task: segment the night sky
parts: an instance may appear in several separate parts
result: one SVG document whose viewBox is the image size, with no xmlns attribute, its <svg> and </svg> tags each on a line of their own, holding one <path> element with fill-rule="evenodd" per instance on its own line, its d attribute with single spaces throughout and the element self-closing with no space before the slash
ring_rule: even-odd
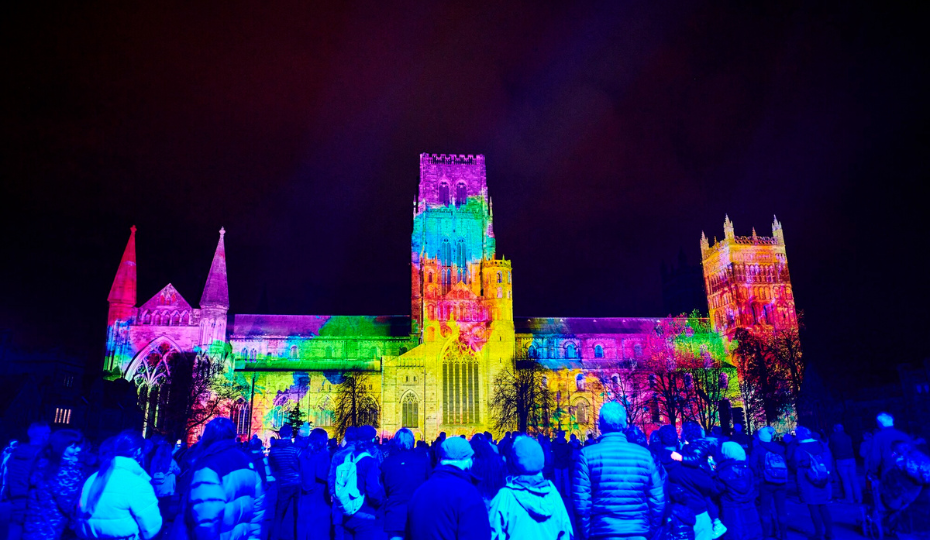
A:
<svg viewBox="0 0 930 540">
<path fill-rule="evenodd" d="M 264 10 L 221 3 L 170 8 L 85 1 L 61 8 L 24 2 L 2 8 L 2 107 L 0 324 L 24 348 L 62 347 L 95 360 L 102 355 L 108 292 L 132 224 L 136 224 L 140 304 L 171 281 L 192 305 L 198 303 L 221 225 L 225 230 L 232 313 L 255 313 L 265 289 L 271 313 L 336 314 L 409 314 L 410 234 L 420 152 L 485 154 L 499 253 L 514 262 L 516 316 L 661 316 L 660 264 L 675 261 L 680 248 L 697 264 L 701 231 L 722 238 L 724 214 L 730 214 L 738 235 L 770 235 L 773 214 L 783 223 L 798 308 L 806 313 L 805 351 L 829 379 L 853 373 L 871 376 L 891 364 L 924 358 L 930 321 L 927 236 L 928 76 L 927 14 L 868 4 L 791 2 L 608 3 L 600 7 L 513 1 L 492 6 L 423 4 L 404 10 L 375 5 L 335 12 L 303 5 Z"/>
</svg>

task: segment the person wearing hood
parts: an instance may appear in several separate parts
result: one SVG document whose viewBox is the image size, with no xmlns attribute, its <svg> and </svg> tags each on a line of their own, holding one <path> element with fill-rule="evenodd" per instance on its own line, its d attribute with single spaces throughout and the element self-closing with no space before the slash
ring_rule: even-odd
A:
<svg viewBox="0 0 930 540">
<path fill-rule="evenodd" d="M 453 539 L 460 540 L 488 540 L 491 535 L 487 512 L 481 496 L 470 473 L 474 452 L 469 443 L 460 437 L 445 438 L 439 447 L 439 464 L 428 480 L 418 488 L 408 504 L 406 539 L 413 540 Z"/>
<path fill-rule="evenodd" d="M 722 521 L 727 524 L 727 540 L 762 540 L 763 533 L 758 512 L 755 505 L 756 493 L 756 479 L 751 467 L 747 464 L 745 451 L 740 444 L 734 441 L 726 441 L 721 446 L 721 455 L 723 460 L 717 467 L 715 480 L 721 493 L 721 509 Z"/>
<path fill-rule="evenodd" d="M 829 509 L 832 493 L 830 481 L 816 483 L 812 478 L 819 465 L 824 466 L 831 459 L 829 451 L 825 444 L 816 440 L 810 430 L 802 426 L 797 426 L 796 431 L 797 443 L 789 457 L 797 476 L 797 481 L 801 502 L 808 505 L 815 531 L 814 538 L 821 540 L 833 538 L 832 520 Z"/>
<path fill-rule="evenodd" d="M 780 540 L 787 540 L 787 511 L 786 506 L 788 479 L 788 472 L 785 448 L 773 439 L 775 432 L 774 428 L 767 426 L 757 432 L 758 439 L 750 456 L 750 464 L 757 478 L 760 502 L 759 512 L 764 531 L 765 537 L 776 537 Z"/>
<path fill-rule="evenodd" d="M 510 477 L 505 485 L 492 500 L 489 511 L 492 540 L 507 540 L 519 538 L 543 538 L 557 540 L 569 540 L 573 538 L 573 528 L 561 497 L 552 482 L 544 478 L 545 457 L 541 444 L 529 437 L 519 437 L 510 449 L 514 467 L 518 474 Z"/>
<path fill-rule="evenodd" d="M 190 539 L 217 539 L 222 540 L 259 539 L 264 513 L 264 503 L 261 477 L 254 467 L 251 458 L 240 449 L 236 441 L 236 427 L 229 418 L 219 417 L 210 421 L 205 428 L 201 441 L 202 449 L 196 460 L 184 515 Z"/>
<path fill-rule="evenodd" d="M 618 402 L 608 402 L 601 407 L 598 422 L 602 435 L 598 443 L 584 448 L 573 471 L 572 500 L 578 523 L 578 536 L 582 538 L 649 537 L 661 526 L 666 502 L 663 484 L 658 467 L 649 451 L 641 446 L 628 442 L 623 430 L 627 427 L 626 409 Z"/>
</svg>

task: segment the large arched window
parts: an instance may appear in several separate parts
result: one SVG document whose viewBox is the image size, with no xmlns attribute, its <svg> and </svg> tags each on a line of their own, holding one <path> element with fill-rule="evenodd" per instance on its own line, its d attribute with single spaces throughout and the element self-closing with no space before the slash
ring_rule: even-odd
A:
<svg viewBox="0 0 930 540">
<path fill-rule="evenodd" d="M 334 425 L 334 414 L 332 404 L 332 402 L 329 397 L 325 397 L 317 405 L 315 413 L 315 427 L 329 427 Z"/>
<path fill-rule="evenodd" d="M 590 423 L 589 412 L 590 414 L 590 406 L 586 399 L 581 398 L 575 401 L 574 410 L 575 421 L 580 425 L 586 425 Z"/>
<path fill-rule="evenodd" d="M 452 261 L 452 255 L 451 244 L 448 239 L 443 239 L 441 244 L 440 257 L 440 262 L 443 266 L 447 266 L 451 265 Z"/>
<path fill-rule="evenodd" d="M 530 345 L 528 348 L 527 353 L 527 357 L 533 359 L 538 358 L 538 353 L 537 349 L 534 345 Z"/>
<path fill-rule="evenodd" d="M 276 406 L 272 409 L 271 418 L 271 426 L 273 430 L 278 430 L 283 426 L 285 414 L 284 409 L 280 406 Z"/>
<path fill-rule="evenodd" d="M 604 358 L 604 349 L 602 345 L 598 344 L 594 346 L 594 354 L 595 358 Z"/>
<path fill-rule="evenodd" d="M 418 401 L 415 395 L 411 392 L 403 397 L 402 406 L 402 427 L 412 428 L 416 428 L 419 426 L 418 417 Z"/>
<path fill-rule="evenodd" d="M 248 435 L 250 430 L 250 412 L 248 406 L 243 399 L 240 398 L 231 408 L 230 414 L 230 418 L 237 428 L 237 434 L 242 435 Z"/>
<path fill-rule="evenodd" d="M 467 185 L 463 182 L 459 182 L 456 186 L 455 200 L 455 204 L 457 207 L 467 204 Z"/>
<path fill-rule="evenodd" d="M 568 359 L 573 359 L 577 357 L 577 351 L 574 343 L 569 342 L 565 348 L 565 357 Z"/>
<path fill-rule="evenodd" d="M 459 344 L 449 348 L 443 357 L 442 374 L 443 410 L 443 423 L 452 425 L 475 424 L 479 423 L 480 386 L 479 381 L 479 364 L 469 347 Z"/>
<path fill-rule="evenodd" d="M 458 239 L 456 243 L 456 259 L 455 263 L 459 272 L 459 281 L 464 280 L 465 274 L 467 267 L 466 245 L 464 239 Z"/>
<path fill-rule="evenodd" d="M 449 185 L 444 182 L 439 184 L 439 195 L 440 203 L 445 206 L 450 204 L 450 192 Z"/>
</svg>

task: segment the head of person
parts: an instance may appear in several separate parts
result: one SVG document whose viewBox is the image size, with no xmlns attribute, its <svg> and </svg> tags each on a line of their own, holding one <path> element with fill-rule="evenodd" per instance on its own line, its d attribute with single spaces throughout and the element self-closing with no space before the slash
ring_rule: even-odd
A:
<svg viewBox="0 0 930 540">
<path fill-rule="evenodd" d="M 837 433 L 843 433 L 844 431 L 844 426 L 841 424 L 837 423 L 834 427 L 834 432 Z"/>
<path fill-rule="evenodd" d="M 489 431 L 485 431 L 484 434 L 484 436 L 485 440 L 486 440 L 493 443 L 494 439 L 493 440 L 493 436 Z"/>
<path fill-rule="evenodd" d="M 765 426 L 757 432 L 758 439 L 762 442 L 772 442 L 776 432 L 774 428 L 770 426 Z"/>
<path fill-rule="evenodd" d="M 328 440 L 328 434 L 323 428 L 315 428 L 310 433 L 308 437 L 309 444 L 307 445 L 312 452 L 319 452 L 326 449 Z"/>
<path fill-rule="evenodd" d="M 660 427 L 658 431 L 661 444 L 666 449 L 675 451 L 678 450 L 679 442 L 678 433 L 673 425 L 666 424 Z"/>
<path fill-rule="evenodd" d="M 877 415 L 876 419 L 877 423 L 880 428 L 889 428 L 894 426 L 894 419 L 892 415 L 886 412 L 882 412 Z"/>
<path fill-rule="evenodd" d="M 100 467 L 88 494 L 86 512 L 93 514 L 101 495 L 110 479 L 117 458 L 126 458 L 141 462 L 143 439 L 139 433 L 133 430 L 126 430 L 104 442 L 100 447 L 101 457 Z"/>
<path fill-rule="evenodd" d="M 171 461 L 173 458 L 173 449 L 172 445 L 165 441 L 162 441 L 156 445 L 152 459 L 149 466 L 149 474 L 153 475 L 160 472 L 165 473 L 169 472 L 171 467 Z"/>
<path fill-rule="evenodd" d="M 293 430 L 292 425 L 286 424 L 281 427 L 279 431 L 279 435 L 282 440 L 290 440 L 293 435 Z"/>
<path fill-rule="evenodd" d="M 464 471 L 471 469 L 473 462 L 474 451 L 471 446 L 466 440 L 459 437 L 451 437 L 443 441 L 440 446 L 440 464 L 455 467 Z"/>
<path fill-rule="evenodd" d="M 689 444 L 704 438 L 705 433 L 702 427 L 697 422 L 689 421 L 683 423 L 681 431 L 681 440 Z"/>
<path fill-rule="evenodd" d="M 638 426 L 634 425 L 630 425 L 623 431 L 626 435 L 627 441 L 644 447 L 648 447 L 648 442 L 645 434 Z"/>
<path fill-rule="evenodd" d="M 625 408 L 620 403 L 614 402 L 607 402 L 601 408 L 599 414 L 598 424 L 602 433 L 609 433 L 622 432 L 627 426 L 627 417 Z"/>
<path fill-rule="evenodd" d="M 413 449 L 415 442 L 414 436 L 411 430 L 407 428 L 400 428 L 395 434 L 393 441 L 394 447 L 400 451 L 408 451 Z"/>
<path fill-rule="evenodd" d="M 740 423 L 736 423 L 735 425 L 734 423 L 734 432 L 738 434 L 742 434 L 744 430 L 744 426 Z"/>
<path fill-rule="evenodd" d="M 259 439 L 257 435 L 253 435 L 249 442 L 249 451 L 260 451 L 263 446 L 261 439 Z"/>
<path fill-rule="evenodd" d="M 63 461 L 76 461 L 82 449 L 86 442 L 83 436 L 79 431 L 70 429 L 61 429 L 51 434 L 48 441 L 48 452 L 49 466 L 46 470 L 49 472 L 56 470 Z"/>
<path fill-rule="evenodd" d="M 309 422 L 304 422 L 300 427 L 298 431 L 298 436 L 303 438 L 307 438 L 310 434 L 312 429 Z"/>
<path fill-rule="evenodd" d="M 711 436 L 718 439 L 722 438 L 722 428 L 719 426 L 713 426 L 711 430 Z"/>
<path fill-rule="evenodd" d="M 217 442 L 234 440 L 237 436 L 235 424 L 228 418 L 222 417 L 218 417 L 211 420 L 206 426 L 200 442 L 201 448 L 205 449 Z"/>
<path fill-rule="evenodd" d="M 813 435 L 810 429 L 803 426 L 797 426 L 795 431 L 797 440 L 800 442 L 803 442 L 807 440 L 813 440 Z"/>
<path fill-rule="evenodd" d="M 720 451 L 724 459 L 729 459 L 737 461 L 745 461 L 746 457 L 744 449 L 737 443 L 733 441 L 727 441 L 722 444 Z"/>
<path fill-rule="evenodd" d="M 45 446 L 49 439 L 51 432 L 50 428 L 47 422 L 43 421 L 39 421 L 31 423 L 28 429 L 27 434 L 31 445 L 38 446 Z"/>
<path fill-rule="evenodd" d="M 514 442 L 511 448 L 511 458 L 513 462 L 513 469 L 516 474 L 522 476 L 533 476 L 541 473 L 545 464 L 545 459 L 542 447 L 537 441 L 530 437 L 518 437 Z"/>
<path fill-rule="evenodd" d="M 570 436 L 569 440 L 572 441 L 577 441 L 578 439 L 577 435 L 573 433 Z"/>
<path fill-rule="evenodd" d="M 375 440 L 377 437 L 377 431 L 373 426 L 365 425 L 358 428 L 356 435 L 357 439 L 355 444 L 358 452 L 363 452 L 368 451 L 370 454 L 375 446 Z"/>
</svg>

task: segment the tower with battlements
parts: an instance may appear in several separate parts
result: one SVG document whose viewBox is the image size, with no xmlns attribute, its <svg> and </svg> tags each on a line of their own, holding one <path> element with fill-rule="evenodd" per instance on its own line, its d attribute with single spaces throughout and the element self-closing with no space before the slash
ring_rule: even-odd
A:
<svg viewBox="0 0 930 540">
<path fill-rule="evenodd" d="M 701 239 L 702 266 L 709 307 L 709 316 L 715 330 L 732 338 L 738 328 L 747 328 L 759 331 L 772 331 L 792 328 L 796 329 L 798 324 L 786 253 L 785 240 L 781 223 L 775 218 L 772 225 L 772 237 L 759 236 L 753 228 L 751 236 L 736 236 L 733 222 L 726 215 L 724 223 L 724 239 L 711 245 L 703 233 Z"/>
</svg>

